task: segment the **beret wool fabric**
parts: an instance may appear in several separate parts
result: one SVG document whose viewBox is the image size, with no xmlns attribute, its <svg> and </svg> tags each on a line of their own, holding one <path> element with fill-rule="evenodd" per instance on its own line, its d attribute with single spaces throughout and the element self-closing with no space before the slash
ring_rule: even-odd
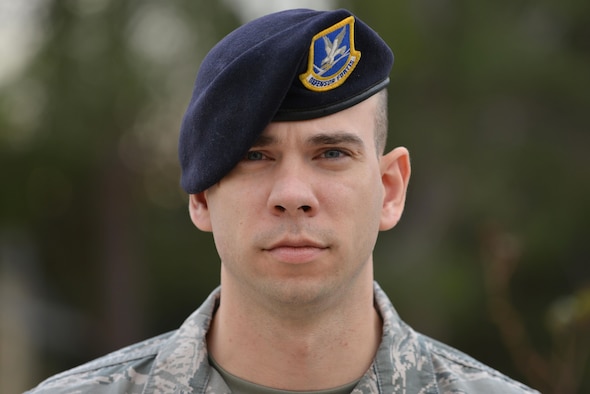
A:
<svg viewBox="0 0 590 394">
<path fill-rule="evenodd" d="M 179 144 L 179 157 L 182 171 L 181 186 L 189 194 L 202 192 L 221 180 L 244 156 L 270 122 L 313 119 L 340 111 L 359 103 L 388 85 L 393 56 L 391 50 L 376 32 L 346 10 L 322 11 L 296 9 L 270 14 L 254 20 L 233 31 L 212 48 L 201 64 L 190 101 L 181 125 Z M 315 55 L 318 59 L 326 56 L 330 42 L 319 34 L 333 27 L 338 37 L 331 39 L 335 42 L 350 35 L 349 53 L 348 67 L 343 67 L 341 72 L 325 83 L 326 88 L 306 85 L 302 79 L 313 66 L 310 56 L 316 38 L 316 48 L 322 48 L 322 38 L 326 49 Z"/>
</svg>

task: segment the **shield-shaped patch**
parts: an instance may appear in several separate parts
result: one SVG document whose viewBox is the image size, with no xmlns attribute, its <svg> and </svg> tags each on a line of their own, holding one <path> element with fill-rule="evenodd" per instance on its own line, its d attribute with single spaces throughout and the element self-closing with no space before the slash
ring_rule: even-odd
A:
<svg viewBox="0 0 590 394">
<path fill-rule="evenodd" d="M 307 71 L 299 76 L 301 81 L 305 87 L 313 91 L 327 91 L 342 85 L 357 65 L 361 55 L 362 54 L 354 49 L 354 17 L 350 16 L 338 23 L 322 31 L 314 36 L 311 43 L 310 48 L 308 67 Z"/>
</svg>

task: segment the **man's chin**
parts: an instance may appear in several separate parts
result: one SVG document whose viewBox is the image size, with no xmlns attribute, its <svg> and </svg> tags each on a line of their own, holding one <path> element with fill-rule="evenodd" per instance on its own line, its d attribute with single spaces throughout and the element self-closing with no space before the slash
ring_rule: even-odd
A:
<svg viewBox="0 0 590 394">
<path fill-rule="evenodd" d="M 290 308 L 317 308 L 329 302 L 334 296 L 336 289 L 335 284 L 328 281 L 324 278 L 291 278 L 280 281 L 274 281 L 266 286 L 263 291 L 268 301 L 280 306 Z"/>
</svg>

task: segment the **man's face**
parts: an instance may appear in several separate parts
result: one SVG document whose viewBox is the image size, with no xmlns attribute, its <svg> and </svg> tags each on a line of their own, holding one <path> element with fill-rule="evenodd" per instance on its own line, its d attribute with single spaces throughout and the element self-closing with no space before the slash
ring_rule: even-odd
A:
<svg viewBox="0 0 590 394">
<path fill-rule="evenodd" d="M 353 107 L 326 117 L 305 121 L 271 123 L 241 162 L 217 184 L 203 193 L 191 196 L 191 218 L 200 229 L 212 232 L 222 263 L 222 285 L 241 289 L 242 293 L 291 304 L 300 304 L 314 302 L 350 289 L 361 278 L 372 278 L 372 252 L 379 231 L 393 227 L 401 214 L 409 170 L 409 161 L 406 149 L 400 148 L 380 157 L 375 146 L 374 128 L 377 99 L 373 97 Z"/>
</svg>

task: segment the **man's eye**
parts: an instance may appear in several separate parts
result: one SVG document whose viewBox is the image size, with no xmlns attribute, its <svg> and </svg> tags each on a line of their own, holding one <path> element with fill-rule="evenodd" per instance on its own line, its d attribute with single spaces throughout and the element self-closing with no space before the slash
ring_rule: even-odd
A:
<svg viewBox="0 0 590 394">
<path fill-rule="evenodd" d="M 250 151 L 246 154 L 245 159 L 245 160 L 250 161 L 256 161 L 263 160 L 265 157 L 261 152 L 257 151 Z"/>
<path fill-rule="evenodd" d="M 330 159 L 335 159 L 340 158 L 346 156 L 346 155 L 343 151 L 336 149 L 329 149 L 331 150 L 327 150 L 321 155 L 325 158 Z"/>
</svg>

